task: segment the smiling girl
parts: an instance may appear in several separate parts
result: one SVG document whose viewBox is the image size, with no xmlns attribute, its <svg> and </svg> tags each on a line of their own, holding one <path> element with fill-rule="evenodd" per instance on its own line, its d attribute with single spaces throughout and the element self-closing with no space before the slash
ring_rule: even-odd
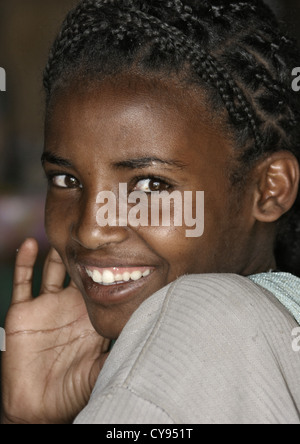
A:
<svg viewBox="0 0 300 444">
<path fill-rule="evenodd" d="M 67 17 L 51 51 L 44 77 L 46 97 L 45 144 L 42 162 L 49 183 L 46 207 L 46 232 L 53 248 L 46 261 L 40 298 L 32 299 L 31 281 L 38 248 L 35 240 L 29 239 L 22 246 L 17 255 L 13 300 L 6 322 L 7 348 L 3 361 L 3 423 L 65 423 L 75 421 L 79 423 L 300 423 L 300 355 L 292 350 L 292 332 L 299 321 L 299 189 L 299 133 L 298 98 L 291 88 L 292 70 L 297 64 L 299 55 L 294 43 L 282 34 L 273 14 L 261 1 L 149 0 L 83 0 Z M 118 195 L 119 184 L 127 184 L 128 193 L 147 193 L 172 192 L 205 192 L 205 230 L 201 238 L 186 237 L 186 226 L 135 226 L 129 225 L 101 226 L 97 222 L 99 192 L 110 191 Z M 70 286 L 63 288 L 66 271 L 71 278 Z M 117 340 L 116 344 L 109 355 L 110 340 Z"/>
</svg>

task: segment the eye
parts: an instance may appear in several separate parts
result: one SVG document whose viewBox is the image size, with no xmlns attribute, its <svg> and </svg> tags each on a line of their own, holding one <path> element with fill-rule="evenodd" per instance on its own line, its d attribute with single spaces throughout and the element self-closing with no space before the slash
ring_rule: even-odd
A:
<svg viewBox="0 0 300 444">
<path fill-rule="evenodd" d="M 147 193 L 156 192 L 160 192 L 165 191 L 171 188 L 171 185 L 168 184 L 163 180 L 156 178 L 149 178 L 145 179 L 142 179 L 138 181 L 136 187 L 135 185 L 134 191 L 139 191 Z"/>
<path fill-rule="evenodd" d="M 82 188 L 82 186 L 78 180 L 73 176 L 67 175 L 62 175 L 64 174 L 59 175 L 57 174 L 49 178 L 50 180 L 50 184 L 53 185 L 58 188 L 73 189 L 78 188 Z"/>
</svg>

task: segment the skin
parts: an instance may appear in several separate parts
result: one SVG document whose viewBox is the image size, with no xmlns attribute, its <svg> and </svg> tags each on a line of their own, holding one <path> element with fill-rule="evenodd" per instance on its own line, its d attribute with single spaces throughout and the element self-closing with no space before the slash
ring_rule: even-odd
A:
<svg viewBox="0 0 300 444">
<path fill-rule="evenodd" d="M 195 273 L 236 273 L 244 276 L 269 270 L 276 267 L 273 250 L 277 220 L 291 208 L 296 198 L 299 184 L 299 164 L 290 152 L 272 154 L 258 162 L 248 178 L 244 191 L 233 190 L 229 177 L 236 154 L 232 142 L 221 123 L 221 119 L 210 111 L 201 92 L 181 86 L 175 81 L 153 83 L 125 75 L 114 81 L 107 80 L 81 88 L 77 86 L 57 93 L 51 104 L 46 121 L 44 167 L 49 183 L 46 210 L 46 231 L 53 247 L 46 262 L 40 298 L 33 299 L 31 290 L 33 270 L 38 250 L 37 242 L 31 239 L 23 244 L 17 256 L 12 304 L 6 322 L 7 348 L 2 365 L 3 423 L 70 423 L 87 403 L 94 384 L 108 354 L 109 340 L 118 337 L 129 318 L 145 299 L 180 276 Z M 186 227 L 100 227 L 96 222 L 98 192 L 104 190 L 118 192 L 119 183 L 127 183 L 129 192 L 139 190 L 149 176 L 160 177 L 155 189 L 174 191 L 205 191 L 205 232 L 201 238 L 186 238 Z M 138 283 L 105 288 L 91 283 L 85 271 L 86 266 L 102 267 L 125 266 L 151 267 L 152 274 Z M 66 270 L 71 277 L 71 284 L 64 290 L 63 285 Z M 144 162 L 151 157 L 161 161 Z"/>
<path fill-rule="evenodd" d="M 46 208 L 46 230 L 51 243 L 60 254 L 70 275 L 83 294 L 93 326 L 99 334 L 111 338 L 117 338 L 129 318 L 145 299 L 180 276 L 193 273 L 230 272 L 245 275 L 269 269 L 275 263 L 271 252 L 261 252 L 251 216 L 251 195 L 246 195 L 244 207 L 237 213 L 232 201 L 233 194 L 228 176 L 229 163 L 233 153 L 233 147 L 215 125 L 211 126 L 201 115 L 207 115 L 203 102 L 192 96 L 187 106 L 182 100 L 183 91 L 176 85 L 156 90 L 145 82 L 136 83 L 133 88 L 125 78 L 115 83 L 105 81 L 97 91 L 73 93 L 69 91 L 60 94 L 54 103 L 51 115 L 47 122 L 45 144 L 45 152 L 52 156 L 44 165 L 47 176 L 57 175 L 50 183 Z M 99 191 L 110 190 L 117 193 L 119 183 L 127 183 L 129 191 L 139 189 L 140 184 L 136 178 L 142 176 L 147 179 L 151 174 L 160 177 L 168 184 L 172 185 L 171 191 L 205 191 L 205 234 L 199 238 L 186 238 L 186 227 L 99 227 L 96 222 L 96 216 L 99 206 L 96 202 Z M 106 266 L 117 266 L 121 263 L 153 267 L 153 272 L 143 285 L 119 303 L 99 303 L 91 299 L 81 266 L 88 264 Z M 148 158 L 150 153 L 155 158 L 171 160 L 182 166 L 171 166 L 153 162 L 148 167 L 132 169 L 115 165 L 129 160 Z M 70 175 L 75 183 L 73 188 L 58 188 L 55 184 L 65 175 Z M 64 159 L 71 167 L 61 167 L 55 158 Z"/>
</svg>

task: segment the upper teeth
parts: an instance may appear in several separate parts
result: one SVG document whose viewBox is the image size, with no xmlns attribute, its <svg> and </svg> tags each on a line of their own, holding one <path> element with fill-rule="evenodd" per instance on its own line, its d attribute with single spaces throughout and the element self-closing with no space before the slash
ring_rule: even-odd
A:
<svg viewBox="0 0 300 444">
<path fill-rule="evenodd" d="M 127 282 L 131 280 L 136 281 L 143 277 L 147 277 L 151 273 L 150 269 L 144 271 L 144 272 L 137 270 L 132 272 L 128 272 L 120 273 L 118 270 L 115 274 L 110 270 L 104 270 L 101 274 L 101 272 L 97 270 L 85 269 L 88 275 L 95 283 L 99 283 L 108 285 L 109 284 L 113 284 L 117 282 Z"/>
</svg>

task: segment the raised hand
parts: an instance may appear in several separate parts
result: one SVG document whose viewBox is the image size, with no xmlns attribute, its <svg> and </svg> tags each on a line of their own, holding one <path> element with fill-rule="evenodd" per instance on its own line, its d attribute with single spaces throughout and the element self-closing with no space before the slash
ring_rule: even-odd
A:
<svg viewBox="0 0 300 444">
<path fill-rule="evenodd" d="M 34 239 L 29 239 L 23 244 L 18 253 L 16 261 L 12 302 L 6 321 L 6 351 L 2 355 L 2 386 L 3 406 L 2 423 L 31 423 L 35 424 L 46 423 L 71 423 L 87 403 L 99 373 L 108 355 L 109 341 L 99 336 L 91 325 L 82 296 L 72 281 L 67 288 L 63 288 L 66 272 L 65 267 L 56 251 L 51 250 L 45 263 L 40 297 L 34 299 L 32 295 L 32 280 L 34 267 L 38 252 L 38 245 Z"/>
</svg>

